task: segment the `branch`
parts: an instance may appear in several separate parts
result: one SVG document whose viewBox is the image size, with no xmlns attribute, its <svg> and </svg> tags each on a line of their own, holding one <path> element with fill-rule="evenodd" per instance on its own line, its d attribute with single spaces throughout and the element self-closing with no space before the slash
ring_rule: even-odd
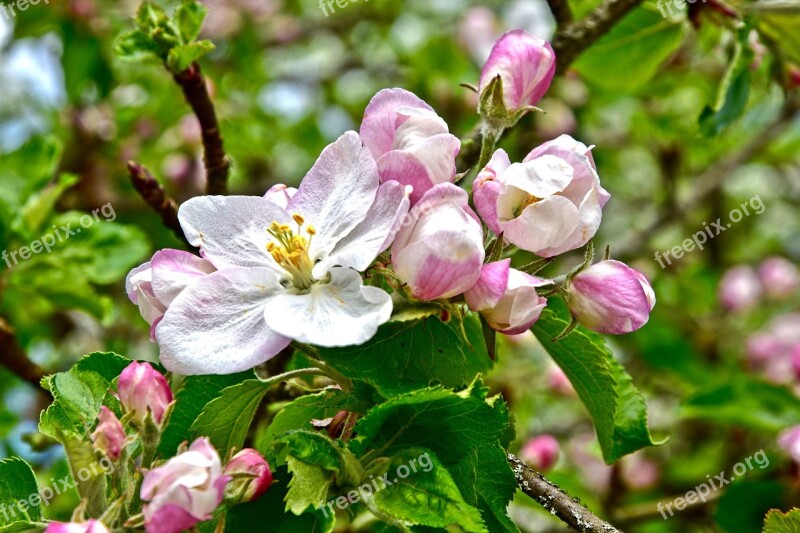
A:
<svg viewBox="0 0 800 533">
<path fill-rule="evenodd" d="M 127 166 L 131 182 L 146 204 L 159 214 L 165 226 L 171 230 L 182 242 L 187 242 L 177 216 L 177 204 L 172 198 L 168 196 L 163 188 L 146 168 L 136 162 L 130 161 Z"/>
<path fill-rule="evenodd" d="M 557 23 L 558 27 L 561 27 L 573 21 L 573 15 L 571 9 L 567 0 L 548 0 L 547 3 Z"/>
<path fill-rule="evenodd" d="M 0 317 L 0 363 L 21 379 L 32 385 L 42 392 L 41 381 L 45 374 L 44 370 L 28 358 L 25 352 L 16 340 L 14 330 L 6 320 Z"/>
<path fill-rule="evenodd" d="M 587 533 L 603 532 L 608 533 L 621 533 L 617 528 L 599 518 L 583 506 L 579 500 L 570 496 L 557 486 L 548 480 L 541 474 L 528 466 L 512 454 L 508 454 L 508 460 L 512 467 L 521 490 L 552 514 L 556 516 L 576 531 Z"/>
<path fill-rule="evenodd" d="M 553 39 L 552 44 L 556 57 L 556 70 L 557 74 L 563 74 L 576 58 L 606 33 L 621 19 L 634 8 L 641 4 L 643 0 L 606 0 L 582 19 L 558 30 Z"/>
<path fill-rule="evenodd" d="M 220 132 L 216 113 L 207 88 L 206 81 L 198 64 L 194 63 L 189 68 L 182 72 L 174 75 L 174 79 L 182 88 L 185 98 L 192 108 L 200 123 L 204 150 L 204 161 L 207 175 L 206 194 L 219 195 L 227 194 L 227 183 L 230 166 L 230 162 L 224 151 L 223 140 Z"/>
</svg>

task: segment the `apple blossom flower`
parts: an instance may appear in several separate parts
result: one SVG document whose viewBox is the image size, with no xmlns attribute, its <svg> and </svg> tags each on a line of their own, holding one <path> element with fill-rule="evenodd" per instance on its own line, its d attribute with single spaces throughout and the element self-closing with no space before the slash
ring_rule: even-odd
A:
<svg viewBox="0 0 800 533">
<path fill-rule="evenodd" d="M 114 413 L 105 406 L 101 406 L 98 416 L 98 423 L 95 430 L 91 435 L 94 448 L 100 451 L 113 461 L 119 460 L 126 440 L 126 433 L 121 423 Z"/>
<path fill-rule="evenodd" d="M 409 213 L 409 223 L 404 224 L 396 236 L 392 249 L 392 262 L 395 272 L 400 279 L 408 284 L 413 295 L 420 300 L 433 300 L 439 298 L 449 298 L 463 293 L 475 284 L 481 273 L 481 267 L 485 256 L 482 229 L 477 217 L 468 204 L 468 194 L 462 189 L 450 183 L 444 183 L 431 187 Z"/>
<path fill-rule="evenodd" d="M 126 411 L 134 413 L 134 419 L 140 423 L 144 421 L 149 410 L 156 424 L 160 424 L 168 407 L 173 402 L 173 394 L 164 376 L 148 363 L 133 362 L 124 369 L 119 378 L 117 388 L 121 404 Z"/>
<path fill-rule="evenodd" d="M 763 287 L 766 294 L 773 298 L 780 299 L 790 297 L 797 291 L 800 286 L 800 275 L 796 266 L 791 262 L 781 257 L 772 257 L 763 261 L 758 269 L 758 274 Z"/>
<path fill-rule="evenodd" d="M 778 435 L 778 445 L 791 457 L 794 462 L 800 463 L 800 425 L 796 425 L 785 430 Z"/>
<path fill-rule="evenodd" d="M 155 340 L 157 326 L 169 305 L 181 291 L 202 277 L 215 271 L 214 267 L 209 261 L 184 251 L 168 249 L 156 252 L 151 260 L 131 270 L 126 279 L 126 291 L 131 302 L 138 305 L 141 315 L 151 327 L 150 331 L 151 339 Z"/>
<path fill-rule="evenodd" d="M 544 434 L 529 439 L 520 451 L 520 457 L 538 471 L 543 472 L 549 471 L 556 464 L 559 454 L 559 443 L 552 435 Z"/>
<path fill-rule="evenodd" d="M 225 491 L 230 497 L 247 502 L 256 500 L 267 491 L 273 480 L 272 474 L 268 463 L 256 450 L 248 448 L 240 451 L 230 460 L 223 470 L 223 474 L 230 476 L 232 480 Z M 237 475 L 241 476 L 241 480 L 237 480 Z"/>
<path fill-rule="evenodd" d="M 590 266 L 573 277 L 568 286 L 568 298 L 567 302 L 569 309 L 578 322 L 589 329 L 600 333 L 615 334 L 629 333 L 642 327 L 648 320 L 656 301 L 655 294 L 647 278 L 641 273 L 616 260 L 604 260 Z"/>
<path fill-rule="evenodd" d="M 476 284 L 465 293 L 465 300 L 472 311 L 480 312 L 492 328 L 507 335 L 519 334 L 529 329 L 538 319 L 547 303 L 547 299 L 538 295 L 535 288 L 552 284 L 552 281 L 532 276 L 518 270 L 510 268 L 510 259 L 504 260 L 483 265 L 480 276 Z"/>
<path fill-rule="evenodd" d="M 293 196 L 297 193 L 297 189 L 293 187 L 289 187 L 284 184 L 275 184 L 264 194 L 264 198 L 277 205 L 283 209 L 287 208 L 289 203 Z"/>
<path fill-rule="evenodd" d="M 536 104 L 548 90 L 555 74 L 556 58 L 552 46 L 548 42 L 520 29 L 515 29 L 504 34 L 495 44 L 482 70 L 478 87 L 482 101 L 484 93 L 498 76 L 502 81 L 502 97 L 506 112 L 512 115 Z"/>
<path fill-rule="evenodd" d="M 544 257 L 552 257 L 585 245 L 596 233 L 602 217 L 602 209 L 611 196 L 601 186 L 589 148 L 567 135 L 563 135 L 532 150 L 521 163 L 512 164 L 505 150 L 497 150 L 488 164 L 479 174 L 473 186 L 476 208 L 488 227 L 498 234 L 503 232 L 505 240 L 523 249 Z"/>
<path fill-rule="evenodd" d="M 199 438 L 193 442 L 187 451 L 171 459 L 164 464 L 150 471 L 145 475 L 141 490 L 141 497 L 146 503 L 143 508 L 146 533 L 179 533 L 194 526 L 198 523 L 212 518 L 212 514 L 222 501 L 226 485 L 230 480 L 229 476 L 223 475 L 220 457 L 207 438 Z"/>
<path fill-rule="evenodd" d="M 180 374 L 228 374 L 250 369 L 276 355 L 293 340 L 320 346 L 358 345 L 370 339 L 392 313 L 391 296 L 378 287 L 364 286 L 359 273 L 369 267 L 378 254 L 389 247 L 409 205 L 408 193 L 399 182 L 379 183 L 376 163 L 355 132 L 347 132 L 325 149 L 284 209 L 265 198 L 242 196 L 207 196 L 190 199 L 181 206 L 178 215 L 187 238 L 218 270 L 192 283 L 172 301 L 156 331 L 163 366 Z"/>
<path fill-rule="evenodd" d="M 50 522 L 44 532 L 45 533 L 109 533 L 109 530 L 98 520 L 91 519 L 86 522 L 72 522 L 68 523 Z"/>
<path fill-rule="evenodd" d="M 751 307 L 758 302 L 762 294 L 762 287 L 760 279 L 754 269 L 748 266 L 740 265 L 728 269 L 723 276 L 719 286 L 719 298 L 724 308 L 730 311 L 742 311 Z"/>
<path fill-rule="evenodd" d="M 415 203 L 436 184 L 453 181 L 456 173 L 455 159 L 460 149 L 460 140 L 450 133 L 447 125 L 428 104 L 409 91 L 397 88 L 380 90 L 367 105 L 359 132 L 362 140 L 377 163 L 381 183 L 396 181 L 413 187 L 411 202 Z"/>
</svg>

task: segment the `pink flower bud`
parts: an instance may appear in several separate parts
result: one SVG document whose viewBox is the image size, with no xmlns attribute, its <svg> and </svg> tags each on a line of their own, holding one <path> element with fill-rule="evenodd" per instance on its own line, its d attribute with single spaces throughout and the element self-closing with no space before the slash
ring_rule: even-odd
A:
<svg viewBox="0 0 800 533">
<path fill-rule="evenodd" d="M 109 530 L 98 520 L 91 519 L 86 522 L 79 523 L 75 522 L 65 523 L 53 522 L 49 523 L 44 533 L 109 533 Z"/>
<path fill-rule="evenodd" d="M 442 183 L 431 188 L 412 209 L 396 236 L 392 249 L 392 263 L 397 276 L 407 283 L 415 297 L 426 301 L 441 298 L 448 298 L 461 294 L 473 286 L 480 276 L 484 255 L 482 228 L 475 213 L 469 208 L 467 192 L 451 183 Z"/>
<path fill-rule="evenodd" d="M 779 257 L 771 257 L 762 262 L 758 269 L 758 273 L 760 280 L 767 295 L 773 298 L 780 299 L 790 297 L 797 291 L 800 286 L 800 275 L 796 266 L 786 259 Z"/>
<path fill-rule="evenodd" d="M 553 436 L 545 434 L 534 437 L 527 441 L 520 452 L 520 457 L 527 463 L 540 472 L 548 472 L 555 464 L 559 456 L 559 443 Z"/>
<path fill-rule="evenodd" d="M 105 406 L 101 406 L 98 416 L 99 422 L 91 436 L 94 447 L 103 453 L 113 461 L 119 460 L 126 438 L 126 433 L 121 423 L 114 413 Z"/>
<path fill-rule="evenodd" d="M 141 491 L 141 498 L 148 503 L 144 505 L 143 511 L 147 533 L 179 533 L 194 526 L 198 523 L 212 518 L 212 514 L 223 500 L 225 488 L 230 478 L 222 474 L 222 469 L 219 455 L 206 438 L 200 438 L 193 443 L 187 451 L 171 459 L 163 465 L 148 472 L 145 476 Z"/>
<path fill-rule="evenodd" d="M 758 276 L 752 268 L 747 266 L 737 266 L 730 269 L 724 274 L 719 286 L 719 297 L 720 301 L 725 308 L 731 311 L 741 311 L 751 307 L 759 301 L 762 293 L 762 287 Z"/>
<path fill-rule="evenodd" d="M 226 491 L 232 497 L 242 497 L 245 502 L 254 501 L 264 494 L 271 484 L 273 479 L 269 464 L 256 450 L 247 448 L 237 453 L 225 467 L 222 473 L 233 478 Z M 242 476 L 241 481 L 237 479 L 237 474 Z"/>
<path fill-rule="evenodd" d="M 529 106 L 534 106 L 548 90 L 555 74 L 556 62 L 555 54 L 550 44 L 544 40 L 534 36 L 523 30 L 518 29 L 507 32 L 496 42 L 482 71 L 479 84 L 479 91 L 481 94 L 497 75 L 501 77 L 503 84 L 503 101 L 508 112 L 513 113 Z"/>
<path fill-rule="evenodd" d="M 264 198 L 284 209 L 286 209 L 289 202 L 296 193 L 297 189 L 293 187 L 289 187 L 283 184 L 275 184 L 264 194 Z"/>
<path fill-rule="evenodd" d="M 787 429 L 778 435 L 778 444 L 792 459 L 796 463 L 800 463 L 800 424 Z"/>
<path fill-rule="evenodd" d="M 481 313 L 492 328 L 507 335 L 515 335 L 528 330 L 538 319 L 547 303 L 547 299 L 537 295 L 536 288 L 553 283 L 549 280 L 538 278 L 510 268 L 510 258 L 502 261 L 487 264 L 482 267 L 480 276 L 476 284 L 465 293 L 465 298 L 470 309 Z"/>
<path fill-rule="evenodd" d="M 381 183 L 395 181 L 414 187 L 410 197 L 412 204 L 420 200 L 424 194 L 436 184 L 453 182 L 456 172 L 455 159 L 460 149 L 460 140 L 450 133 L 447 125 L 428 104 L 412 93 L 402 89 L 383 89 L 375 95 L 366 108 L 359 134 L 364 144 L 369 150 L 377 163 Z"/>
<path fill-rule="evenodd" d="M 629 333 L 640 328 L 648 321 L 650 312 L 656 303 L 655 295 L 647 278 L 639 272 L 616 260 L 604 260 L 585 269 L 574 277 L 568 287 L 568 306 L 574 317 L 587 328 L 600 333 L 617 334 Z"/>
<path fill-rule="evenodd" d="M 125 410 L 134 413 L 134 417 L 139 423 L 143 422 L 149 410 L 155 422 L 160 425 L 167 408 L 173 401 L 173 394 L 164 376 L 153 368 L 149 363 L 143 363 L 133 362 L 121 372 L 118 382 L 118 391 L 120 400 Z"/>
<path fill-rule="evenodd" d="M 641 453 L 637 453 L 624 457 L 620 464 L 620 475 L 623 482 L 627 487 L 633 490 L 644 490 L 652 487 L 657 484 L 660 477 L 660 470 L 658 464 Z"/>
</svg>

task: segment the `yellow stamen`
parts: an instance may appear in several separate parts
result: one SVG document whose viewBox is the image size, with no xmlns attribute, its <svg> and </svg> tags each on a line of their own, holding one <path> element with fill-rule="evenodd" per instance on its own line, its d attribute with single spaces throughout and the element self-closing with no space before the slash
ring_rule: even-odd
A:
<svg viewBox="0 0 800 533">
<path fill-rule="evenodd" d="M 303 217 L 299 214 L 296 213 L 292 215 L 293 220 L 300 226 L 302 226 L 304 223 L 305 222 Z"/>
<path fill-rule="evenodd" d="M 299 234 L 295 234 L 287 224 L 272 222 L 266 231 L 275 239 L 267 244 L 267 250 L 273 258 L 292 278 L 292 282 L 295 288 L 303 290 L 307 289 L 316 281 L 312 275 L 313 265 L 309 255 L 310 240 Z M 291 216 L 301 229 L 305 219 L 298 214 Z"/>
<path fill-rule="evenodd" d="M 316 230 L 313 225 L 308 225 L 306 228 L 306 232 L 311 236 L 312 236 L 316 235 Z"/>
</svg>

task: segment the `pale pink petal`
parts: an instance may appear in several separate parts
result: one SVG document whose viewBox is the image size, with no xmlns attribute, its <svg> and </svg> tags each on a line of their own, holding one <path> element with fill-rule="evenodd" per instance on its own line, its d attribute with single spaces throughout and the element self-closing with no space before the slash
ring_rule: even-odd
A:
<svg viewBox="0 0 800 533">
<path fill-rule="evenodd" d="M 426 167 L 418 157 L 409 152 L 396 150 L 388 152 L 377 161 L 381 182 L 385 184 L 393 181 L 413 188 L 410 197 L 411 204 L 416 203 L 433 185 Z"/>
<path fill-rule="evenodd" d="M 335 142 L 325 148 L 315 164 L 303 180 L 297 192 L 288 204 L 287 211 L 292 214 L 298 213 L 304 217 L 306 222 L 314 226 L 317 232 L 311 243 L 312 260 L 322 253 L 330 252 L 338 241 L 349 233 L 363 220 L 374 201 L 379 184 L 378 169 L 368 150 L 364 148 L 357 133 L 351 131 L 345 133 Z"/>
<path fill-rule="evenodd" d="M 416 108 L 434 111 L 429 105 L 412 93 L 403 89 L 397 88 L 393 89 L 384 89 L 378 92 L 371 100 L 366 108 L 359 133 L 365 145 L 371 152 L 376 161 L 385 153 L 393 149 L 394 141 L 397 128 L 397 109 L 402 108 Z"/>
<path fill-rule="evenodd" d="M 264 198 L 270 201 L 283 209 L 287 208 L 289 202 L 297 191 L 297 189 L 293 187 L 289 187 L 283 183 L 274 185 L 264 194 Z"/>
<path fill-rule="evenodd" d="M 267 323 L 272 330 L 301 342 L 330 347 L 362 344 L 374 336 L 379 326 L 391 318 L 392 304 L 389 294 L 378 288 L 363 285 L 360 275 L 352 269 L 336 267 L 330 270 L 331 280 L 327 283 L 313 285 L 305 294 L 282 293 L 270 299 L 266 306 L 264 314 Z"/>
<path fill-rule="evenodd" d="M 506 240 L 522 249 L 542 255 L 541 251 L 557 247 L 561 245 L 575 232 L 579 222 L 579 210 L 570 200 L 560 196 L 551 196 L 525 208 L 519 216 L 503 224 L 504 236 Z"/>
<path fill-rule="evenodd" d="M 489 263 L 483 265 L 479 279 L 474 286 L 464 293 L 465 300 L 472 311 L 480 311 L 496 306 L 499 302 L 506 290 L 508 285 L 510 263 L 511 259 L 505 259 L 500 261 Z"/>
<path fill-rule="evenodd" d="M 164 249 L 156 253 L 151 260 L 153 275 L 152 287 L 155 294 L 162 303 L 168 306 L 182 290 L 199 278 L 209 274 L 216 270 L 211 262 L 188 252 L 170 249 Z"/>
<path fill-rule="evenodd" d="M 175 299 L 159 325 L 157 330 L 162 364 L 171 371 L 184 375 L 201 374 L 229 374 L 250 369 L 266 361 L 288 345 L 291 340 L 278 334 L 269 328 L 263 318 L 265 305 L 270 299 L 283 290 L 274 271 L 264 268 L 236 269 L 216 272 L 200 279 Z"/>
</svg>

